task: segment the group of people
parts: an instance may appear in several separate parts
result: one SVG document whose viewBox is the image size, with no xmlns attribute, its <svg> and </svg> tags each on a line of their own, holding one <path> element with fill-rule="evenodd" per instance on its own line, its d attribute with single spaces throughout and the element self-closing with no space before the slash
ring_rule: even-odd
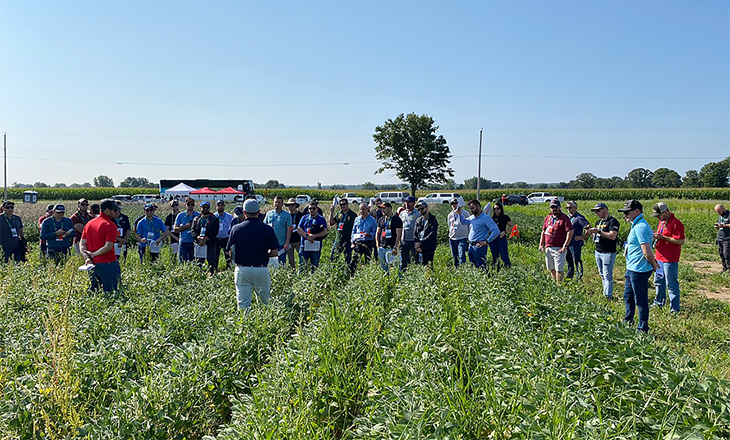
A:
<svg viewBox="0 0 730 440">
<path fill-rule="evenodd" d="M 619 211 L 631 226 L 623 251 L 626 262 L 625 284 L 623 297 L 625 305 L 624 322 L 633 323 L 638 308 L 637 330 L 648 332 L 649 309 L 648 282 L 653 273 L 656 295 L 652 306 L 663 307 L 669 297 L 670 313 L 680 313 L 680 291 L 678 279 L 678 264 L 685 239 L 684 224 L 673 215 L 666 203 L 660 202 L 653 205 L 651 215 L 659 219 L 658 231 L 654 232 L 644 216 L 642 204 L 637 200 L 628 200 Z M 569 268 L 568 275 L 582 276 L 583 271 L 581 250 L 586 240 L 592 240 L 595 244 L 595 260 L 603 287 L 603 293 L 608 300 L 613 300 L 613 269 L 616 259 L 618 234 L 620 227 L 619 221 L 611 215 L 605 203 L 598 203 L 590 210 L 599 218 L 594 226 L 577 210 L 578 206 L 574 200 L 566 204 L 569 214 L 563 213 L 559 199 L 554 199 L 550 204 L 550 213 L 544 219 L 540 237 L 539 250 L 545 253 L 546 265 L 556 283 L 562 282 L 567 261 Z M 721 218 L 715 226 L 719 229 L 718 240 L 726 234 L 730 242 L 730 213 L 724 219 L 721 213 Z M 717 206 L 718 215 L 722 205 Z"/>
<path fill-rule="evenodd" d="M 228 214 L 224 200 L 217 200 L 214 212 L 209 201 L 203 201 L 196 212 L 196 200 L 170 200 L 171 212 L 164 221 L 156 215 L 157 205 L 145 204 L 144 214 L 131 223 L 117 202 L 107 199 L 91 206 L 87 199 L 79 199 L 75 213 L 67 218 L 64 204 L 47 205 L 46 213 L 38 220 L 41 250 L 46 257 L 59 261 L 73 249 L 96 267 L 92 272 L 92 287 L 109 291 L 118 289 L 120 272 L 116 257 L 124 258 L 132 231 L 136 233 L 140 261 L 159 259 L 162 243 L 169 239 L 175 255 L 181 262 L 194 261 L 201 265 L 207 262 L 210 274 L 217 272 L 221 251 L 227 268 L 235 266 L 239 308 L 248 309 L 254 290 L 265 303 L 271 286 L 261 282 L 271 259 L 294 268 L 298 257 L 299 265 L 313 271 L 319 266 L 323 241 L 331 228 L 336 229 L 329 259 L 343 258 L 352 273 L 360 262 L 377 258 L 383 271 L 394 269 L 405 271 L 410 264 L 432 265 L 437 246 L 439 223 L 427 204 L 409 196 L 396 212 L 391 203 L 374 200 L 371 205 L 362 202 L 355 213 L 346 199 L 338 199 L 330 208 L 327 220 L 317 201 L 310 202 L 302 213 L 296 200 L 275 196 L 273 209 L 263 214 L 257 201 L 251 198 Z M 642 203 L 630 199 L 619 211 L 632 226 L 622 250 L 626 260 L 624 299 L 626 307 L 625 320 L 632 323 L 638 308 L 638 330 L 648 331 L 648 281 L 653 273 L 656 295 L 653 306 L 662 307 L 668 300 L 672 314 L 680 312 L 680 291 L 678 279 L 678 264 L 685 239 L 684 226 L 663 201 L 653 205 L 651 215 L 660 219 L 657 231 L 653 232 L 644 215 Z M 579 211 L 575 201 L 566 202 L 567 214 L 562 212 L 562 202 L 556 198 L 550 204 L 550 212 L 543 221 L 538 248 L 545 253 L 546 266 L 555 282 L 583 275 L 582 248 L 589 239 L 595 244 L 595 259 L 605 298 L 613 299 L 613 270 L 618 250 L 619 221 L 611 215 L 605 203 L 597 203 L 591 210 L 598 218 L 593 226 Z M 491 250 L 491 266 L 498 270 L 501 264 L 510 268 L 507 240 L 518 229 L 499 201 L 494 204 L 490 215 L 477 199 L 469 201 L 466 213 L 458 199 L 453 199 L 447 219 L 448 237 L 454 266 L 465 265 L 468 259 L 477 268 L 487 268 L 487 249 Z M 4 261 L 23 261 L 25 245 L 22 220 L 14 211 L 14 202 L 2 203 L 3 219 L 0 223 L 0 240 Z M 718 249 L 724 271 L 730 271 L 730 212 L 719 203 L 715 208 Z M 180 202 L 187 209 L 180 211 Z"/>
</svg>

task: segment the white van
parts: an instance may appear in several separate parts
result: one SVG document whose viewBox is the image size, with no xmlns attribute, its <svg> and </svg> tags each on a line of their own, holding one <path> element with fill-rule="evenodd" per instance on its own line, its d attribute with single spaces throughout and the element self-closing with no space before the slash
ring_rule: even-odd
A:
<svg viewBox="0 0 730 440">
<path fill-rule="evenodd" d="M 371 200 L 376 198 L 380 198 L 384 202 L 388 202 L 393 203 L 400 204 L 404 203 L 405 199 L 410 195 L 408 192 L 380 192 L 375 195 Z"/>
<path fill-rule="evenodd" d="M 155 194 L 138 194 L 133 196 L 132 195 L 132 200 L 139 203 L 148 203 L 159 199 L 158 198 Z"/>
</svg>

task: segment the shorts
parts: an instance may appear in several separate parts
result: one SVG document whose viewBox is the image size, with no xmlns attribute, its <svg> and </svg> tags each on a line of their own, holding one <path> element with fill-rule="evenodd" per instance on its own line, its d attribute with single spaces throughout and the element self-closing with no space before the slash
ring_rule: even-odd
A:
<svg viewBox="0 0 730 440">
<path fill-rule="evenodd" d="M 560 252 L 561 247 L 546 247 L 545 250 L 545 259 L 548 270 L 555 270 L 558 272 L 564 272 L 565 265 L 566 261 L 566 254 L 568 251 L 566 248 L 566 252 Z"/>
</svg>

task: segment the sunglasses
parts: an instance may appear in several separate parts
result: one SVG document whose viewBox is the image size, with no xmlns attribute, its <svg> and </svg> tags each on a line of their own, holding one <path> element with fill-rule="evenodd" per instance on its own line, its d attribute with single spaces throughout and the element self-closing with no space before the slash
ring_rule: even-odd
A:
<svg viewBox="0 0 730 440">
<path fill-rule="evenodd" d="M 6 206 L 5 209 L 13 209 L 16 207 L 12 206 Z"/>
<path fill-rule="evenodd" d="M 80 204 L 80 206 L 89 206 L 89 204 L 87 203 L 84 203 Z"/>
<path fill-rule="evenodd" d="M 311 207 L 309 208 L 308 209 L 308 210 L 313 211 L 317 211 L 317 208 L 315 207 Z"/>
<path fill-rule="evenodd" d="M 349 204 L 347 203 L 340 203 L 340 206 L 346 206 Z"/>
</svg>

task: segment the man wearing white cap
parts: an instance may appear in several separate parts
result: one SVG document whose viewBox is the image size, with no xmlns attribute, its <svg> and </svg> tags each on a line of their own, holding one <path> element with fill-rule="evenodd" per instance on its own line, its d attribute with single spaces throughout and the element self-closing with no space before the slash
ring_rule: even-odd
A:
<svg viewBox="0 0 730 440">
<path fill-rule="evenodd" d="M 255 199 L 247 199 L 244 204 L 244 215 L 246 219 L 232 228 L 227 247 L 231 252 L 236 266 L 234 277 L 236 288 L 238 308 L 246 311 L 250 310 L 253 291 L 255 291 L 262 303 L 267 304 L 270 298 L 271 282 L 268 266 L 270 257 L 276 257 L 278 253 L 279 242 L 273 229 L 259 220 L 260 205 Z"/>
<path fill-rule="evenodd" d="M 671 313 L 680 313 L 680 291 L 678 279 L 678 264 L 681 253 L 681 247 L 685 242 L 685 236 L 684 225 L 671 212 L 666 203 L 658 202 L 653 206 L 651 215 L 660 220 L 657 230 L 654 234 L 655 246 L 655 258 L 660 268 L 655 274 L 654 279 L 656 290 L 656 296 L 653 305 L 660 307 L 665 304 L 668 290 Z"/>
</svg>

